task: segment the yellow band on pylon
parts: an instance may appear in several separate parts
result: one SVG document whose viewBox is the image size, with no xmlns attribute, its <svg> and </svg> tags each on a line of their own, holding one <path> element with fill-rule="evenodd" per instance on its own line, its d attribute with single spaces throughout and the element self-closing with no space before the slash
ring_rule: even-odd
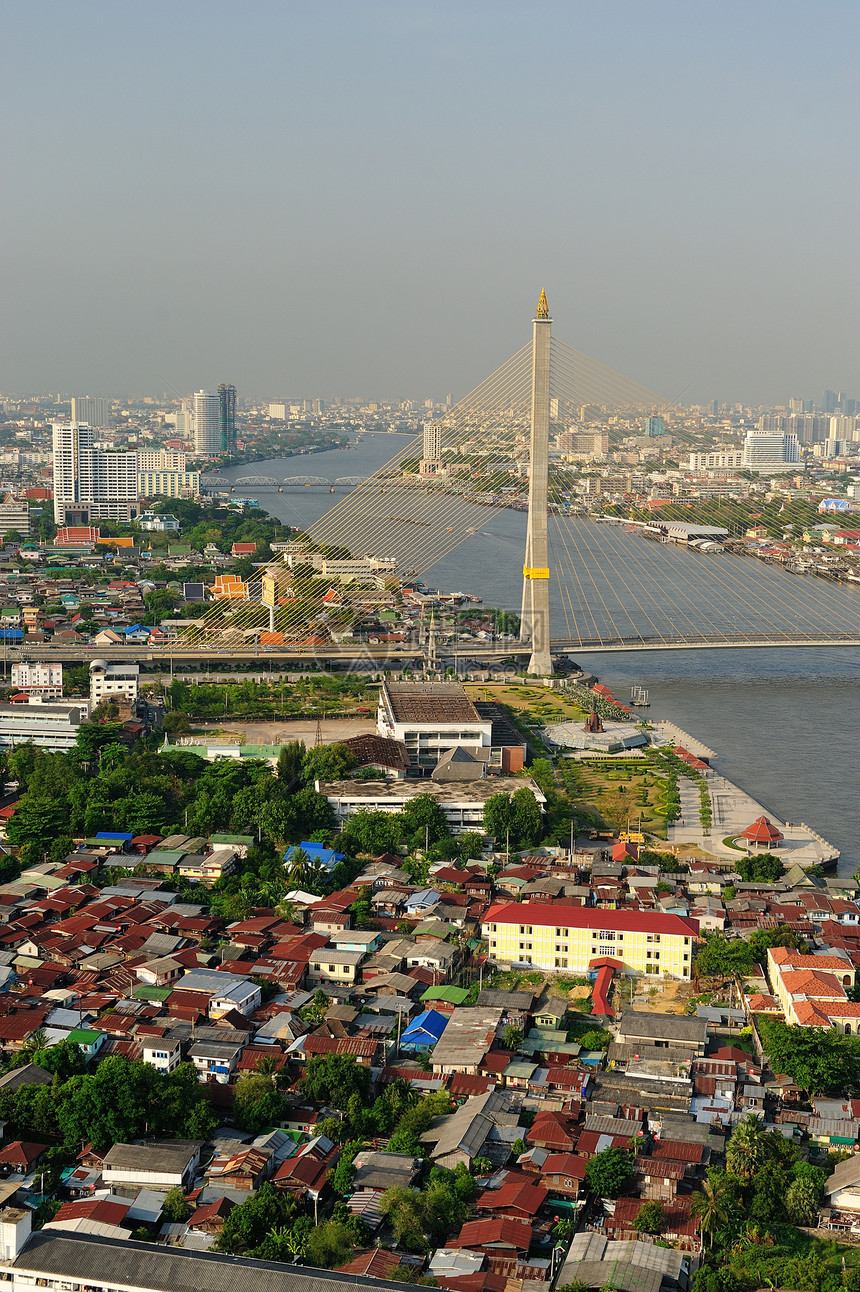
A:
<svg viewBox="0 0 860 1292">
<path fill-rule="evenodd" d="M 523 576 L 530 579 L 550 579 L 550 572 L 548 568 L 542 568 L 523 566 Z"/>
</svg>

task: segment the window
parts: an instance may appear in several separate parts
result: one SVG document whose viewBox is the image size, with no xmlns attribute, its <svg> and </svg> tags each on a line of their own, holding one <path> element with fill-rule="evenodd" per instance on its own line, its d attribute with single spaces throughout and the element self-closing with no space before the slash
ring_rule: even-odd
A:
<svg viewBox="0 0 860 1292">
<path fill-rule="evenodd" d="M 333 973 L 335 972 L 335 966 L 329 963 L 328 968 L 328 972 Z"/>
<path fill-rule="evenodd" d="M 556 968 L 561 968 L 565 969 L 568 968 L 568 957 L 556 957 L 554 963 Z"/>
<path fill-rule="evenodd" d="M 525 926 L 523 930 L 524 934 L 531 936 L 533 933 L 533 926 Z"/>
<path fill-rule="evenodd" d="M 565 936 L 565 931 L 560 928 L 555 928 L 555 937 L 558 938 Z"/>
</svg>

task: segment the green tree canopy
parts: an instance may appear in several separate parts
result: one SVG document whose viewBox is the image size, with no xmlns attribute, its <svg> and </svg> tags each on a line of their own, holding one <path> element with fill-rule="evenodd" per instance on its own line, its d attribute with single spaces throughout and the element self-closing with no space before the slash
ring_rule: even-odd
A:
<svg viewBox="0 0 860 1292">
<path fill-rule="evenodd" d="M 603 1198 L 616 1198 L 628 1183 L 633 1174 L 633 1154 L 627 1149 L 609 1147 L 589 1160 L 586 1166 L 586 1181 L 591 1191 L 597 1196 Z"/>
<path fill-rule="evenodd" d="M 370 1089 L 370 1072 L 368 1068 L 358 1065 L 351 1056 L 339 1055 L 327 1055 L 311 1057 L 305 1066 L 305 1073 L 299 1084 L 300 1092 L 315 1102 L 328 1104 L 345 1111 L 352 1096 L 357 1095 L 366 1104 Z"/>
<path fill-rule="evenodd" d="M 765 1019 L 760 1026 L 762 1040 L 772 1068 L 775 1072 L 787 1075 L 805 1092 L 812 1096 L 842 1091 L 858 1082 L 860 1047 L 857 1038 L 841 1035 L 830 1029 L 789 1025 L 779 1020 Z"/>
</svg>

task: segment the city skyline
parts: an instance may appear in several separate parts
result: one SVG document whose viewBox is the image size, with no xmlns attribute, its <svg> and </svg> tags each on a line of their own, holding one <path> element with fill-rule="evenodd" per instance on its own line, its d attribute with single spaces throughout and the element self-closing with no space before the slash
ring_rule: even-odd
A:
<svg viewBox="0 0 860 1292">
<path fill-rule="evenodd" d="M 134 14 L 96 1 L 69 10 L 51 0 L 36 8 L 7 10 L 7 118 L 14 122 L 6 164 L 16 198 L 6 211 L 6 360 L 0 383 L 12 390 L 215 389 L 225 372 L 241 391 L 453 391 L 456 400 L 525 339 L 536 292 L 547 286 L 559 337 L 671 399 L 772 404 L 829 387 L 858 389 L 853 167 L 844 165 L 857 137 L 850 51 L 856 47 L 858 12 L 841 4 L 689 7 L 665 0 L 648 7 L 546 3 L 528 13 L 511 4 L 396 4 L 256 5 L 250 15 L 220 4 L 151 5 Z M 66 70 L 84 65 L 94 70 L 69 96 Z M 207 198 L 206 173 L 218 176 L 219 196 Z"/>
</svg>

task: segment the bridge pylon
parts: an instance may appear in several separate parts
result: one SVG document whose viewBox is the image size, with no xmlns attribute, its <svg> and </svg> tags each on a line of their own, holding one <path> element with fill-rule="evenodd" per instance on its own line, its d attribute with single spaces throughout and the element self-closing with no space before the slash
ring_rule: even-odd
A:
<svg viewBox="0 0 860 1292">
<path fill-rule="evenodd" d="M 527 671 L 543 676 L 552 676 L 553 670 L 550 643 L 548 524 L 548 469 L 550 406 L 551 324 L 545 291 L 542 291 L 533 325 L 531 415 L 528 518 L 524 565 L 520 641 L 530 642 L 532 650 Z"/>
</svg>

